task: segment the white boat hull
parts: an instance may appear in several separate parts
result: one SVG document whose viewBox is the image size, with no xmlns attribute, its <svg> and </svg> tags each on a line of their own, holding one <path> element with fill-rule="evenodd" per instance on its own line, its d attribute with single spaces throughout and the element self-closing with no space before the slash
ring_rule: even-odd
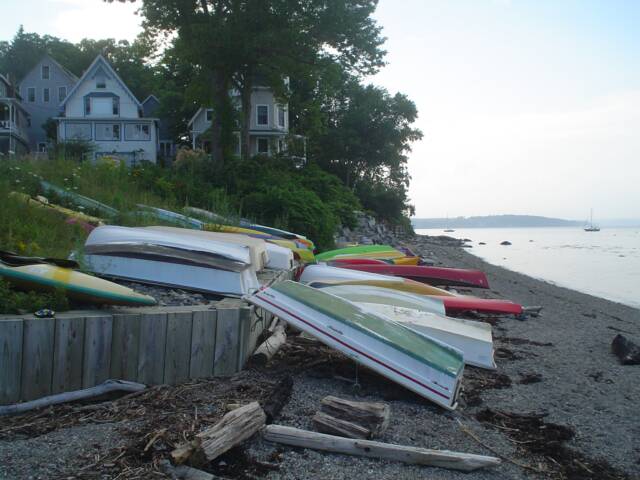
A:
<svg viewBox="0 0 640 480">
<path fill-rule="evenodd" d="M 459 350 L 463 353 L 465 363 L 478 367 L 492 370 L 496 369 L 494 354 L 491 325 L 481 322 L 448 317 L 429 312 L 383 304 L 355 302 L 366 310 L 382 315 L 430 338 L 434 338 Z"/>
<path fill-rule="evenodd" d="M 91 271 L 101 276 L 113 278 L 117 278 L 190 290 L 227 296 L 242 296 L 257 290 L 260 286 L 254 270 L 250 268 L 240 271 L 230 271 L 207 267 L 167 261 L 119 256 L 85 254 L 82 258 L 83 264 Z"/>
<path fill-rule="evenodd" d="M 246 297 L 247 301 L 268 311 L 295 327 L 315 337 L 326 345 L 343 353 L 369 368 L 412 391 L 448 409 L 456 408 L 462 373 L 461 353 L 450 347 L 434 340 L 421 339 L 426 348 L 434 348 L 447 351 L 460 360 L 453 373 L 431 366 L 400 347 L 349 325 L 335 316 L 327 314 L 319 307 L 314 307 L 276 290 L 282 283 L 271 288 L 259 291 L 250 297 Z M 329 294 L 322 294 L 325 306 L 331 303 L 340 302 L 347 304 L 355 311 L 359 311 L 364 315 L 372 315 L 349 302 Z M 396 324 L 394 328 L 403 329 L 403 333 L 407 332 L 403 326 Z M 296 283 L 301 288 L 311 288 Z M 313 292 L 322 292 L 312 288 Z"/>
</svg>

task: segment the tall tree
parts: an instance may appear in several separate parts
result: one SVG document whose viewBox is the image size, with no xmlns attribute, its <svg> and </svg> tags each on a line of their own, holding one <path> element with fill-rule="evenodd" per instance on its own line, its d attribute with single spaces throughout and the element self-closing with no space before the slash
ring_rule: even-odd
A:
<svg viewBox="0 0 640 480">
<path fill-rule="evenodd" d="M 213 100 L 212 149 L 215 157 L 222 157 L 223 141 L 234 127 L 228 88 L 233 85 L 240 94 L 242 151 L 248 155 L 251 93 L 259 77 L 281 97 L 286 97 L 287 91 L 284 87 L 284 77 L 296 75 L 300 70 L 314 68 L 322 58 L 331 58 L 356 74 L 373 73 L 384 64 L 381 31 L 372 16 L 378 0 L 297 0 L 141 0 L 141 12 L 145 18 L 144 26 L 150 35 L 176 35 L 188 60 L 199 65 L 211 75 Z"/>
</svg>

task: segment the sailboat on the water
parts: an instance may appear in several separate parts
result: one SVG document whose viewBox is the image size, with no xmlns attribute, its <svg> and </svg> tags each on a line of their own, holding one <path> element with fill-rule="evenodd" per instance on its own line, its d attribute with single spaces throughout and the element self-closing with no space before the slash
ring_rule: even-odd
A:
<svg viewBox="0 0 640 480">
<path fill-rule="evenodd" d="M 600 230 L 599 226 L 595 225 L 593 222 L 593 209 L 591 209 L 590 214 L 590 219 L 589 224 L 585 225 L 584 231 L 589 232 L 596 232 L 600 231 Z"/>
</svg>

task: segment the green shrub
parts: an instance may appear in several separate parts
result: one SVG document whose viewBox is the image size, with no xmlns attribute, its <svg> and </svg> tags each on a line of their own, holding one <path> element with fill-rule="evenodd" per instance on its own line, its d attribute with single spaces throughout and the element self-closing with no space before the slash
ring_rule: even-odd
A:
<svg viewBox="0 0 640 480">
<path fill-rule="evenodd" d="M 52 293 L 24 292 L 13 290 L 8 283 L 0 279 L 0 314 L 11 314 L 32 313 L 42 309 L 50 309 L 57 312 L 69 310 L 69 303 L 64 291 L 58 290 Z"/>
</svg>

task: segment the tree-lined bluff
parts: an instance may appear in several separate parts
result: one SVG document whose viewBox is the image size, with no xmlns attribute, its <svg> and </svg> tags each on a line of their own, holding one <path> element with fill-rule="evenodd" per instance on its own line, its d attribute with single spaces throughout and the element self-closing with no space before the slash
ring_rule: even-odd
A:
<svg viewBox="0 0 640 480">
<path fill-rule="evenodd" d="M 418 116 L 415 104 L 407 96 L 364 83 L 365 77 L 379 71 L 385 65 L 384 36 L 374 17 L 377 0 L 339 2 L 303 1 L 256 1 L 222 2 L 218 0 L 181 1 L 171 0 L 139 0 L 144 30 L 134 41 L 108 39 L 71 42 L 47 35 L 25 32 L 21 27 L 11 41 L 0 41 L 0 72 L 7 72 L 17 81 L 47 53 L 79 77 L 97 54 L 103 54 L 140 100 L 153 93 L 161 102 L 159 115 L 166 120 L 171 135 L 185 150 L 166 169 L 146 165 L 140 174 L 150 190 L 173 202 L 211 207 L 211 199 L 224 198 L 229 210 L 252 219 L 308 234 L 321 246 L 330 246 L 338 226 L 353 226 L 353 211 L 362 209 L 389 223 L 408 225 L 408 217 L 414 210 L 408 199 L 409 174 L 406 166 L 411 144 L 423 136 L 413 125 Z M 248 96 L 256 85 L 267 85 L 283 103 L 289 104 L 290 133 L 307 138 L 307 162 L 302 166 L 293 164 L 285 155 L 249 158 L 247 145 L 249 124 Z M 188 121 L 201 105 L 213 107 L 212 126 L 206 134 L 211 144 L 210 155 L 190 150 Z M 69 145 L 51 151 L 51 156 L 66 159 L 80 156 L 83 145 Z M 232 153 L 232 132 L 240 132 L 242 159 Z M 233 103 L 230 92 L 239 91 L 239 104 Z M 55 142 L 55 127 L 47 126 Z"/>
</svg>

